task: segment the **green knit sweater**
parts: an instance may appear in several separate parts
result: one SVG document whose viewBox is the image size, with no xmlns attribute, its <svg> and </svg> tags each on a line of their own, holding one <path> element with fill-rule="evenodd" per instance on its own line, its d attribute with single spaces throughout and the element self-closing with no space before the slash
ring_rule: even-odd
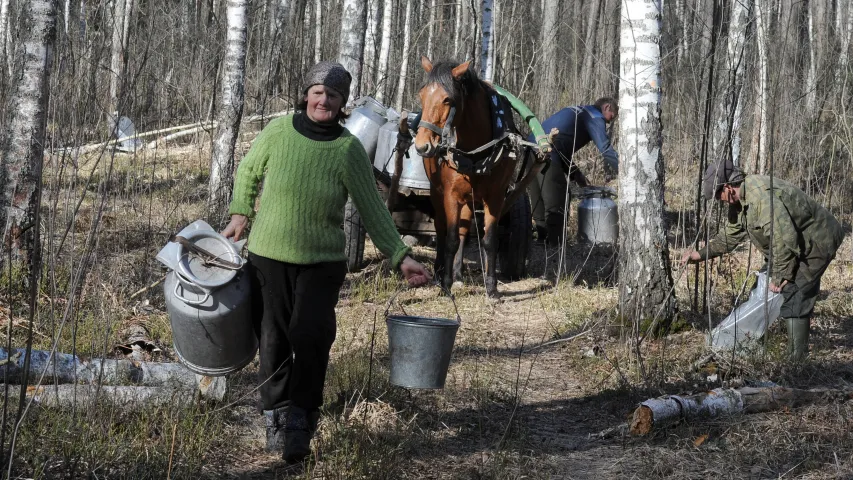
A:
<svg viewBox="0 0 853 480">
<path fill-rule="evenodd" d="M 410 250 L 401 240 L 394 224 L 377 191 L 369 160 L 362 144 L 346 129 L 338 139 L 330 141 L 314 141 L 294 130 L 292 114 L 272 121 L 258 136 L 237 170 L 230 213 L 254 217 L 248 244 L 249 251 L 257 255 L 288 263 L 305 264 L 345 260 L 345 237 L 342 227 L 347 195 L 351 196 L 374 243 L 391 261 L 395 269 Z M 254 207 L 261 180 L 264 184 L 256 217 Z"/>
</svg>

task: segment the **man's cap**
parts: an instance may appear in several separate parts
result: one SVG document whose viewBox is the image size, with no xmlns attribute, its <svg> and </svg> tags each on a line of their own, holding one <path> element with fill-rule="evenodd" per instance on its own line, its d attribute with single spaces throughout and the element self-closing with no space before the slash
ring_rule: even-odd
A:
<svg viewBox="0 0 853 480">
<path fill-rule="evenodd" d="M 303 94 L 314 85 L 323 85 L 333 89 L 342 95 L 346 105 L 350 92 L 352 77 L 350 74 L 340 63 L 327 61 L 321 61 L 313 66 L 306 72 L 303 83 Z"/>
<path fill-rule="evenodd" d="M 733 184 L 742 182 L 745 176 L 742 170 L 738 167 L 734 165 L 730 159 L 725 159 L 708 166 L 704 174 L 702 187 L 705 198 L 709 200 L 715 199 L 715 194 L 720 187 L 726 184 Z"/>
</svg>

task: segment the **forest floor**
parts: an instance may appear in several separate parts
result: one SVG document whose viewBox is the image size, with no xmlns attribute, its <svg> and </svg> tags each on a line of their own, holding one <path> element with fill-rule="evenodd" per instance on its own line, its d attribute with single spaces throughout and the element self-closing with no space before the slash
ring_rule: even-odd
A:
<svg viewBox="0 0 853 480">
<path fill-rule="evenodd" d="M 673 272 L 680 313 L 666 336 L 648 336 L 636 349 L 636 329 L 619 321 L 613 250 L 569 241 L 559 283 L 552 282 L 558 254 L 534 243 L 526 279 L 498 284 L 501 300 L 486 300 L 476 239 L 467 243 L 465 283 L 454 290 L 461 320 L 444 389 L 410 390 L 390 385 L 386 309 L 394 313 L 454 318 L 454 306 L 436 287 L 400 291 L 403 281 L 368 242 L 364 268 L 347 276 L 338 307 L 338 330 L 326 383 L 325 404 L 311 460 L 302 473 L 289 471 L 277 455 L 264 453 L 264 431 L 258 387 L 257 360 L 228 379 L 229 389 L 224 402 L 122 407 L 102 396 L 81 400 L 69 409 L 34 405 L 20 425 L 11 478 L 321 478 L 325 479 L 802 478 L 853 478 L 853 401 L 840 400 L 781 411 L 683 423 L 642 438 L 628 435 L 626 427 L 631 411 L 644 399 L 665 394 L 700 392 L 717 387 L 767 381 L 790 387 L 850 388 L 853 383 L 853 247 L 849 216 L 843 219 L 849 235 L 825 276 L 813 323 L 810 359 L 800 367 L 784 362 L 785 333 L 775 324 L 762 347 L 743 359 L 722 358 L 697 370 L 692 363 L 706 356 L 708 324 L 716 324 L 729 313 L 750 270 L 746 249 L 710 265 L 711 291 L 705 316 L 692 307 L 694 269 Z M 202 147 L 98 160 L 81 160 L 70 180 L 56 164 L 47 168 L 45 198 L 46 270 L 33 346 L 86 356 L 117 356 L 128 327 L 143 326 L 156 350 L 145 354 L 152 361 L 176 361 L 161 287 L 143 289 L 166 273 L 153 257 L 171 235 L 203 214 L 208 153 Z M 19 312 L 27 297 L 22 292 L 0 307 L 0 327 L 12 329 L 14 345 L 23 345 L 26 320 Z M 435 249 L 419 245 L 415 257 L 431 265 Z M 687 227 L 672 213 L 673 244 Z M 73 282 L 81 268 L 89 268 L 83 286 Z M 77 314 L 62 316 L 75 294 Z M 97 246 L 90 242 L 90 231 L 99 231 Z M 668 193 L 669 209 L 677 208 L 674 194 Z M 6 419 L 13 419 L 16 404 L 10 404 Z"/>
<path fill-rule="evenodd" d="M 338 310 L 340 327 L 329 375 L 330 398 L 315 445 L 316 454 L 300 478 L 577 478 L 853 478 L 853 401 L 685 424 L 645 437 L 631 437 L 624 426 L 639 401 L 665 393 L 688 393 L 747 382 L 772 381 L 786 386 L 850 388 L 853 376 L 853 274 L 849 239 L 826 277 L 812 335 L 812 359 L 800 369 L 783 362 L 784 333 L 777 325 L 762 352 L 733 366 L 716 363 L 696 372 L 690 365 L 706 353 L 707 318 L 687 313 L 687 303 L 673 334 L 643 343 L 645 379 L 629 347 L 631 331 L 614 323 L 617 294 L 612 278 L 613 258 L 607 247 L 591 251 L 582 244 L 571 244 L 566 257 L 568 275 L 555 287 L 544 278 L 546 250 L 540 243 L 533 247 L 530 279 L 500 284 L 501 301 L 486 300 L 476 246 L 468 245 L 466 286 L 455 290 L 462 324 L 458 334 L 445 389 L 436 391 L 411 391 L 388 385 L 388 354 L 384 312 L 398 283 L 387 279 L 387 266 L 377 258 L 362 272 L 350 275 Z M 288 471 L 276 455 L 262 453 L 264 431 L 256 395 L 242 401 L 229 432 L 240 439 L 219 462 L 211 463 L 205 471 L 225 478 L 285 478 Z M 408 314 L 454 318 L 451 302 L 434 287 L 400 293 L 396 300 Z M 367 394 L 364 383 L 352 380 L 353 363 L 370 362 L 369 347 L 374 318 L 377 322 L 371 391 Z M 728 313 L 734 292 L 720 292 L 712 306 L 712 317 L 718 321 Z M 720 266 L 721 271 L 743 269 L 744 253 Z M 420 260 L 431 260 L 432 249 L 416 248 Z M 255 380 L 248 370 L 244 391 L 253 388 Z M 686 279 L 682 279 L 679 293 L 687 297 Z"/>
</svg>

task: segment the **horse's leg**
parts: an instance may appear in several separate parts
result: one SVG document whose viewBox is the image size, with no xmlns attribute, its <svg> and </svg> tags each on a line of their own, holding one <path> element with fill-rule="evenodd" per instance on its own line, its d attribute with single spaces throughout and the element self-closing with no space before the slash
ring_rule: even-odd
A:
<svg viewBox="0 0 853 480">
<path fill-rule="evenodd" d="M 440 282 L 443 277 L 445 269 L 446 244 L 447 232 L 447 219 L 445 213 L 445 209 L 443 201 L 443 195 L 434 188 L 431 192 L 431 198 L 435 212 L 434 223 L 436 234 L 436 256 L 434 265 L 435 279 Z"/>
<path fill-rule="evenodd" d="M 458 225 L 459 237 L 459 246 L 454 258 L 453 269 L 453 280 L 462 282 L 462 273 L 465 244 L 468 232 L 470 228 L 473 211 L 469 203 L 465 203 L 461 208 Z"/>
<path fill-rule="evenodd" d="M 444 214 L 446 219 L 446 223 L 444 261 L 444 269 L 442 277 L 442 284 L 445 288 L 450 289 L 453 282 L 453 270 L 455 257 L 460 247 L 459 222 L 461 210 L 464 203 L 457 200 L 450 190 L 448 189 L 444 199 Z"/>
<path fill-rule="evenodd" d="M 488 297 L 496 298 L 499 296 L 497 288 L 496 271 L 496 260 L 499 240 L 498 235 L 498 224 L 503 206 L 504 200 L 503 190 L 499 188 L 493 188 L 494 192 L 488 192 L 483 196 L 484 210 L 484 232 L 483 243 L 486 254 L 485 276 L 486 292 Z"/>
</svg>

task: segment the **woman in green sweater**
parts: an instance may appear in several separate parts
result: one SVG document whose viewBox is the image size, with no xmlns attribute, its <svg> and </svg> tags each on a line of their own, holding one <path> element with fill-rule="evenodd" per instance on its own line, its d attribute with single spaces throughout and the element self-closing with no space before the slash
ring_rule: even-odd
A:
<svg viewBox="0 0 853 480">
<path fill-rule="evenodd" d="M 423 286 L 431 280 L 430 272 L 409 256 L 410 250 L 400 239 L 395 226 L 376 189 L 371 164 L 361 143 L 340 125 L 346 116 L 343 110 L 350 90 L 351 76 L 339 63 L 320 62 L 308 71 L 303 86 L 303 98 L 297 113 L 270 122 L 257 138 L 238 168 L 230 207 L 231 221 L 222 234 L 237 241 L 253 218 L 248 242 L 249 266 L 253 284 L 253 313 L 259 338 L 261 394 L 267 428 L 267 450 L 280 452 L 288 463 L 302 462 L 310 452 L 310 440 L 317 426 L 330 350 L 336 334 L 335 307 L 346 272 L 345 237 L 341 228 L 347 196 L 352 197 L 373 242 L 401 272 L 411 286 Z M 254 208 L 261 181 L 263 188 L 257 215 Z"/>
</svg>

